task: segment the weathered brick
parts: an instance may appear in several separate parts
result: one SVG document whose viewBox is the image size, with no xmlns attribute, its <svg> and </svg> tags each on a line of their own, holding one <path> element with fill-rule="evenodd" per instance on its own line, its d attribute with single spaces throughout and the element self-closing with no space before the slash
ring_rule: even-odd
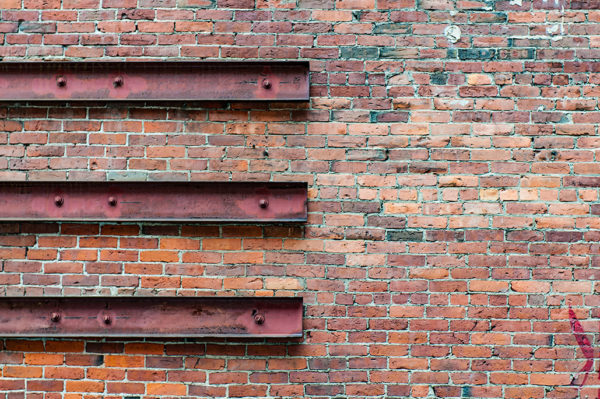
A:
<svg viewBox="0 0 600 399">
<path fill-rule="evenodd" d="M 391 241 L 407 241 L 416 242 L 423 241 L 424 236 L 423 231 L 399 230 L 387 230 L 386 240 Z"/>
<path fill-rule="evenodd" d="M 470 1 L 396 0 L 301 0 L 293 4 L 277 0 L 62 0 L 1 0 L 0 55 L 5 61 L 101 59 L 178 61 L 182 59 L 292 60 L 300 57 L 310 62 L 310 102 L 111 103 L 9 102 L 0 105 L 0 176 L 2 180 L 104 180 L 307 181 L 309 222 L 289 225 L 244 224 L 54 223 L 1 222 L 0 249 L 3 296 L 70 295 L 303 296 L 305 337 L 294 342 L 233 340 L 209 344 L 172 338 L 149 341 L 46 339 L 5 339 L 0 389 L 8 398 L 45 392 L 48 398 L 93 396 L 304 397 L 597 397 L 597 388 L 590 378 L 582 388 L 583 336 L 590 340 L 597 328 L 595 268 L 600 264 L 597 147 L 600 14 L 595 0 Z M 451 24 L 461 29 L 461 39 L 452 44 L 444 31 Z M 568 313 L 571 305 L 584 332 Z"/>
</svg>

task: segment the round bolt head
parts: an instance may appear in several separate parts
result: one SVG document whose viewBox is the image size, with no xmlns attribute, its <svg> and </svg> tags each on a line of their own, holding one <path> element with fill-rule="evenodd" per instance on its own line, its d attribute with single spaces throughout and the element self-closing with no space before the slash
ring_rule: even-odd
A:
<svg viewBox="0 0 600 399">
<path fill-rule="evenodd" d="M 254 319 L 255 323 L 260 325 L 264 323 L 265 321 L 265 316 L 259 313 L 254 316 Z"/>
<path fill-rule="evenodd" d="M 104 324 L 108 325 L 111 324 L 112 320 L 110 316 L 109 315 L 105 315 L 104 314 L 103 319 Z"/>
<path fill-rule="evenodd" d="M 110 206 L 116 206 L 117 204 L 117 199 L 114 197 L 112 196 L 108 198 L 108 202 Z"/>
<path fill-rule="evenodd" d="M 267 89 L 271 88 L 271 83 L 268 79 L 264 79 L 262 83 L 263 88 Z"/>
<path fill-rule="evenodd" d="M 61 207 L 64 203 L 64 201 L 63 197 L 59 196 L 55 196 L 54 200 L 55 204 L 57 207 Z"/>
<path fill-rule="evenodd" d="M 54 312 L 52 313 L 50 318 L 52 322 L 58 322 L 60 319 L 60 314 L 56 312 Z"/>
<path fill-rule="evenodd" d="M 114 87 L 121 87 L 123 84 L 123 78 L 119 76 L 120 77 L 116 77 L 113 82 Z"/>
<path fill-rule="evenodd" d="M 65 87 L 66 85 L 66 80 L 63 76 L 59 76 L 56 81 L 58 86 L 61 87 Z"/>
</svg>

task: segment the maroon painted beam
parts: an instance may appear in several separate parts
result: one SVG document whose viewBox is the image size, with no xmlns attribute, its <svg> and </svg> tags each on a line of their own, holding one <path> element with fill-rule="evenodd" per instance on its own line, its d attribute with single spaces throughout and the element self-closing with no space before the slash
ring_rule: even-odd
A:
<svg viewBox="0 0 600 399">
<path fill-rule="evenodd" d="M 64 182 L 20 182 L 6 181 L 0 183 L 0 221 L 144 221 L 167 222 L 305 222 L 307 218 L 307 184 L 302 182 L 293 183 L 273 182 L 85 182 L 68 181 Z"/>
<path fill-rule="evenodd" d="M 302 337 L 303 302 L 301 297 L 270 297 L 266 298 L 244 297 L 0 297 L 0 337 Z"/>
<path fill-rule="evenodd" d="M 210 101 L 214 100 L 235 101 L 309 101 L 309 65 L 307 61 L 238 62 L 218 61 L 196 62 L 153 62 L 0 62 L 0 101 Z"/>
</svg>

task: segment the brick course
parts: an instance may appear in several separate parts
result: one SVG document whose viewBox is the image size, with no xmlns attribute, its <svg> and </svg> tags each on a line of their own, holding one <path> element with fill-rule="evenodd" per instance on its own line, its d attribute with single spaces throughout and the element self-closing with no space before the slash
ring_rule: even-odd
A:
<svg viewBox="0 0 600 399">
<path fill-rule="evenodd" d="M 89 60 L 310 59 L 311 95 L 310 103 L 72 103 L 0 103 L 0 180 L 246 180 L 305 181 L 309 183 L 309 219 L 307 225 L 259 225 L 95 223 L 0 223 L 1 295 L 303 295 L 305 302 L 305 337 L 298 340 L 143 340 L 2 339 L 0 399 L 37 398 L 283 397 L 414 398 L 422 397 L 567 398 L 597 396 L 598 381 L 592 375 L 581 390 L 585 356 L 573 333 L 568 311 L 571 306 L 592 343 L 598 328 L 596 270 L 599 263 L 600 212 L 597 126 L 600 73 L 600 6 L 597 1 L 561 0 L 464 1 L 458 0 L 84 0 L 0 0 L 0 56 L 3 61 L 46 60 Z M 460 27 L 461 39 L 453 44 L 443 33 L 450 24 Z"/>
</svg>

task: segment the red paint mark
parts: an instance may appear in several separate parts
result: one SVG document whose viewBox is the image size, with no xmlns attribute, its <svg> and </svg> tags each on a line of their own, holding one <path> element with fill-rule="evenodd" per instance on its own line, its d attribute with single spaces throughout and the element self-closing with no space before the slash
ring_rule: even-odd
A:
<svg viewBox="0 0 600 399">
<path fill-rule="evenodd" d="M 585 372 L 582 382 L 578 384 L 579 390 L 584 385 L 588 378 L 590 372 L 594 366 L 595 354 L 594 348 L 591 346 L 591 342 L 586 335 L 582 325 L 577 318 L 575 313 L 570 306 L 569 309 L 569 315 L 571 328 L 574 336 L 582 352 L 587 360 L 580 372 Z M 597 398 L 600 399 L 600 389 L 599 389 Z M 600 366 L 598 372 L 600 378 Z M 573 386 L 574 381 L 572 383 Z"/>
</svg>

